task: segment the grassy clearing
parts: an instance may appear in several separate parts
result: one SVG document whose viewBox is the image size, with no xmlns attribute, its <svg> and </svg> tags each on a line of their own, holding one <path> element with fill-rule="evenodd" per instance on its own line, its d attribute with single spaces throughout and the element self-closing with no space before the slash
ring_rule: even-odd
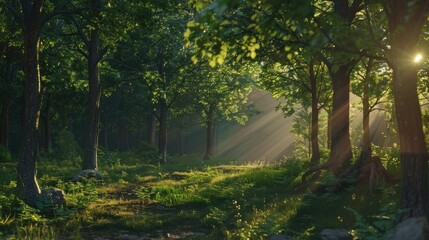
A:
<svg viewBox="0 0 429 240">
<path fill-rule="evenodd" d="M 89 181 L 73 184 L 70 179 L 79 169 L 79 162 L 43 159 L 39 167 L 39 179 L 41 187 L 58 187 L 64 189 L 67 195 L 68 209 L 58 211 L 54 217 L 43 217 L 37 211 L 27 207 L 14 195 L 15 183 L 14 163 L 2 163 L 0 170 L 2 191 L 0 195 L 1 210 L 0 219 L 0 239 L 11 239 L 89 239 L 93 236 L 109 236 L 132 235 L 137 237 L 166 238 L 173 236 L 189 239 L 263 239 L 273 234 L 284 233 L 298 239 L 318 239 L 318 233 L 325 228 L 344 228 L 351 231 L 356 238 L 379 239 L 390 226 L 396 208 L 393 199 L 398 199 L 396 187 L 383 187 L 379 194 L 369 196 L 365 189 L 350 189 L 339 194 L 295 194 L 293 189 L 304 169 L 304 164 L 300 161 L 293 159 L 271 164 L 254 163 L 240 164 L 218 160 L 203 162 L 199 156 L 171 157 L 169 164 L 161 165 L 145 161 L 130 153 L 110 155 L 109 161 L 101 160 L 100 166 L 105 178 L 104 182 Z"/>
</svg>

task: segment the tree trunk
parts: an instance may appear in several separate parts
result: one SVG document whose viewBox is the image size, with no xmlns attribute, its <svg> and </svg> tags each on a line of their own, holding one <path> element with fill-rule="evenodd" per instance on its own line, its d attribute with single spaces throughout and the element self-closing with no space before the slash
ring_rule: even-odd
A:
<svg viewBox="0 0 429 240">
<path fill-rule="evenodd" d="M 364 165 L 370 161 L 372 157 L 371 144 L 370 128 L 369 121 L 370 116 L 369 93 L 368 95 L 369 87 L 370 75 L 373 62 L 373 60 L 369 58 L 368 64 L 366 70 L 365 77 L 363 80 L 363 96 L 362 100 L 363 108 L 363 118 L 362 122 L 363 126 L 363 144 L 362 148 L 361 161 L 362 159 Z"/>
<path fill-rule="evenodd" d="M 331 75 L 333 86 L 333 112 L 331 118 L 331 143 L 330 147 L 331 149 L 328 169 L 335 174 L 337 174 L 339 170 L 349 164 L 352 157 L 351 144 L 349 129 L 349 105 L 350 77 L 351 67 L 348 65 L 341 65 L 337 71 L 333 72 L 331 70 Z"/>
<path fill-rule="evenodd" d="M 408 218 L 418 216 L 429 217 L 428 186 L 428 156 L 422 124 L 422 119 L 417 90 L 417 80 L 418 64 L 413 62 L 413 58 L 417 51 L 417 44 L 423 25 L 426 21 L 426 16 L 429 6 L 429 2 L 425 0 L 415 1 L 410 4 L 410 1 L 400 0 L 394 1 L 385 1 L 385 10 L 388 16 L 389 28 L 391 35 L 390 63 L 393 70 L 393 79 L 396 117 L 400 142 L 400 157 L 402 176 L 402 191 L 400 204 L 400 208 L 404 210 L 398 217 L 398 221 L 402 221 Z"/>
<path fill-rule="evenodd" d="M 152 145 L 155 145 L 156 139 L 156 134 L 157 120 L 155 115 L 154 114 L 150 114 L 148 117 L 147 135 L 147 142 Z"/>
<path fill-rule="evenodd" d="M 167 104 L 165 99 L 161 99 L 160 102 L 160 112 L 159 125 L 160 123 L 159 130 L 159 143 L 158 147 L 159 147 L 158 151 L 162 158 L 162 163 L 167 163 L 167 125 L 168 109 Z"/>
<path fill-rule="evenodd" d="M 206 148 L 204 160 L 209 160 L 213 155 L 213 135 L 214 131 L 213 124 L 213 109 L 211 109 L 207 112 L 206 121 Z"/>
<path fill-rule="evenodd" d="M 100 47 L 99 31 L 96 27 L 96 29 L 91 30 L 90 36 L 90 40 L 88 46 L 88 62 L 89 84 L 89 109 L 88 136 L 86 145 L 84 158 L 83 165 L 83 169 L 98 169 L 97 153 L 99 134 L 100 105 L 100 97 L 101 93 L 100 84 L 98 64 L 100 60 L 100 55 L 99 51 Z M 100 6 L 100 2 L 96 0 L 92 1 L 92 5 L 94 16 L 99 16 Z"/>
<path fill-rule="evenodd" d="M 24 72 L 25 90 L 22 129 L 22 153 L 21 158 L 18 164 L 18 181 L 22 191 L 23 201 L 31 206 L 36 206 L 36 202 L 40 193 L 40 189 L 36 179 L 37 173 L 37 158 L 38 136 L 38 126 L 40 111 L 40 80 L 38 56 L 39 38 L 40 34 L 42 9 L 43 1 L 31 1 L 21 1 L 23 12 L 23 21 L 22 28 L 24 40 L 24 60 L 23 58 Z"/>
<path fill-rule="evenodd" d="M 317 85 L 316 78 L 314 70 L 314 62 L 310 63 L 310 71 L 311 93 L 312 97 L 311 102 L 311 164 L 315 166 L 319 164 L 320 162 L 320 153 L 318 137 L 319 129 L 319 119 L 318 121 L 319 115 L 318 101 L 317 90 Z"/>
</svg>

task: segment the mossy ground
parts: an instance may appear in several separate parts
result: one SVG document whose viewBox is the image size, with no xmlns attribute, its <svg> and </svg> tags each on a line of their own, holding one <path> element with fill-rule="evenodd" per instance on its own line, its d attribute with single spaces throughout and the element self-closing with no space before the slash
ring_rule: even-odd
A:
<svg viewBox="0 0 429 240">
<path fill-rule="evenodd" d="M 318 239 L 318 234 L 325 228 L 344 228 L 351 231 L 357 239 L 363 235 L 376 238 L 383 235 L 390 226 L 393 217 L 397 196 L 397 187 L 383 187 L 378 194 L 370 194 L 364 189 L 351 188 L 341 193 L 305 194 L 294 193 L 294 188 L 304 170 L 304 162 L 294 159 L 270 164 L 262 163 L 237 163 L 215 159 L 203 162 L 199 156 L 171 157 L 169 163 L 161 165 L 143 160 L 131 154 L 116 156 L 120 159 L 112 164 L 101 162 L 101 170 L 106 178 L 102 182 L 90 181 L 75 184 L 69 181 L 73 175 L 79 171 L 79 163 L 72 161 L 59 161 L 44 159 L 40 162 L 38 175 L 40 184 L 43 188 L 58 187 L 66 191 L 69 209 L 59 210 L 54 217 L 47 218 L 32 210 L 18 208 L 22 205 L 13 193 L 15 182 L 15 163 L 10 162 L 0 164 L 1 184 L 4 188 L 1 200 L 0 238 L 9 239 L 121 239 L 142 239 L 146 238 L 163 239 L 263 239 L 273 234 L 284 233 L 298 239 Z"/>
</svg>

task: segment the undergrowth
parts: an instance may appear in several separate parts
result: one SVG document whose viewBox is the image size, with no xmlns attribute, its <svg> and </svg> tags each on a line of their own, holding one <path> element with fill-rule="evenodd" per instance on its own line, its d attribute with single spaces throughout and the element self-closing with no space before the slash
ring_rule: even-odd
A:
<svg viewBox="0 0 429 240">
<path fill-rule="evenodd" d="M 199 155 L 170 156 L 168 164 L 160 164 L 153 158 L 146 159 L 139 156 L 139 151 L 120 152 L 108 152 L 100 149 L 100 169 L 105 177 L 102 182 L 91 180 L 75 183 L 70 181 L 72 176 L 79 171 L 81 158 L 75 155 L 70 158 L 57 158 L 48 154 L 41 157 L 38 178 L 40 185 L 44 188 L 56 187 L 65 190 L 67 201 L 67 209 L 58 209 L 53 216 L 46 216 L 41 212 L 26 205 L 15 195 L 16 181 L 15 164 L 11 162 L 2 163 L 0 170 L 1 177 L 0 208 L 0 239 L 56 239 L 65 237 L 78 239 L 88 229 L 106 234 L 104 229 L 117 229 L 158 235 L 160 230 L 166 232 L 182 228 L 205 233 L 200 239 L 263 239 L 276 234 L 286 234 L 298 239 L 318 239 L 319 232 L 325 228 L 346 228 L 355 239 L 380 239 L 392 226 L 396 206 L 392 199 L 398 199 L 396 186 L 390 187 L 379 185 L 380 191 L 379 195 L 369 195 L 367 190 L 351 188 L 341 193 L 305 194 L 295 194 L 294 189 L 306 167 L 303 161 L 291 158 L 274 163 L 258 163 L 238 164 L 220 159 L 205 161 Z M 324 174 L 321 183 L 328 186 L 335 182 L 335 176 Z M 384 163 L 394 170 L 396 162 L 389 160 Z"/>
</svg>

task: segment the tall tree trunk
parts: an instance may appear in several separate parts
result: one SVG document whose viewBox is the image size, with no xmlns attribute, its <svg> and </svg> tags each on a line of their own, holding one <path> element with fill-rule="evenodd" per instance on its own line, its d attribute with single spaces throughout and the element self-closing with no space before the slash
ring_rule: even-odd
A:
<svg viewBox="0 0 429 240">
<path fill-rule="evenodd" d="M 213 110 L 211 107 L 207 113 L 206 120 L 206 148 L 204 160 L 209 160 L 213 155 L 213 137 L 214 133 L 213 114 Z"/>
<path fill-rule="evenodd" d="M 100 99 L 101 91 L 100 86 L 99 71 L 98 64 L 100 60 L 100 51 L 99 53 L 100 45 L 99 31 L 96 27 L 95 29 L 91 30 L 90 36 L 90 40 L 88 46 L 88 62 L 89 84 L 89 111 L 88 134 L 83 163 L 83 169 L 98 169 L 97 153 L 99 134 L 100 105 Z M 93 0 L 91 5 L 94 16 L 98 17 L 100 13 L 100 4 L 99 0 Z"/>
<path fill-rule="evenodd" d="M 315 166 L 319 164 L 320 162 L 320 153 L 318 137 L 319 129 L 319 110 L 318 106 L 317 85 L 316 78 L 314 70 L 314 64 L 312 61 L 310 64 L 310 72 L 311 92 L 312 97 L 311 100 L 311 136 L 310 134 L 311 140 L 311 164 Z"/>
<path fill-rule="evenodd" d="M 341 65 L 337 71 L 333 72 L 331 70 L 331 75 L 333 86 L 333 112 L 331 118 L 331 144 L 330 146 L 331 150 L 328 169 L 336 174 L 342 168 L 349 164 L 352 157 L 351 144 L 349 129 L 349 105 L 350 77 L 351 67 L 348 65 Z"/>
<path fill-rule="evenodd" d="M 326 148 L 330 147 L 332 140 L 332 113 L 329 113 L 328 111 L 327 122 L 328 126 L 327 127 L 327 133 L 326 146 L 325 146 Z"/>
<path fill-rule="evenodd" d="M 154 114 L 150 114 L 148 117 L 147 135 L 147 142 L 152 145 L 155 145 L 156 139 L 156 134 L 157 120 L 155 115 Z"/>
<path fill-rule="evenodd" d="M 160 102 L 160 112 L 159 125 L 160 123 L 159 130 L 159 143 L 158 147 L 159 147 L 158 151 L 162 158 L 162 163 L 167 163 L 167 125 L 168 109 L 167 104 L 165 99 L 161 99 Z"/>
<path fill-rule="evenodd" d="M 429 217 L 428 180 L 428 154 L 423 131 L 421 111 L 417 91 L 417 74 L 418 68 L 417 64 L 413 62 L 413 56 L 417 51 L 417 43 L 420 36 L 423 24 L 426 22 L 426 17 L 429 6 L 429 2 L 425 0 L 420 0 L 412 2 L 403 0 L 385 1 L 385 9 L 388 19 L 391 36 L 390 62 L 393 69 L 393 79 L 396 117 L 400 142 L 400 157 L 402 176 L 402 191 L 400 204 L 400 208 L 404 210 L 398 217 L 398 222 L 411 217 L 420 216 Z"/>
<path fill-rule="evenodd" d="M 363 80 L 363 96 L 362 100 L 363 108 L 363 118 L 362 122 L 363 126 L 363 142 L 361 158 L 364 164 L 369 162 L 370 161 L 372 156 L 371 145 L 370 127 L 369 122 L 370 115 L 369 94 L 368 95 L 369 87 L 370 75 L 373 62 L 373 60 L 369 58 L 368 64 L 366 68 L 365 78 Z"/>
<path fill-rule="evenodd" d="M 23 13 L 23 20 L 22 29 L 24 40 L 24 60 L 23 58 L 24 72 L 25 90 L 22 129 L 22 153 L 21 158 L 18 164 L 18 181 L 22 191 L 22 197 L 25 203 L 35 207 L 37 199 L 40 194 L 40 189 L 36 179 L 37 173 L 37 158 L 38 136 L 38 126 L 40 111 L 40 81 L 38 52 L 43 0 L 32 1 L 28 0 L 26 1 L 21 1 Z"/>
</svg>

